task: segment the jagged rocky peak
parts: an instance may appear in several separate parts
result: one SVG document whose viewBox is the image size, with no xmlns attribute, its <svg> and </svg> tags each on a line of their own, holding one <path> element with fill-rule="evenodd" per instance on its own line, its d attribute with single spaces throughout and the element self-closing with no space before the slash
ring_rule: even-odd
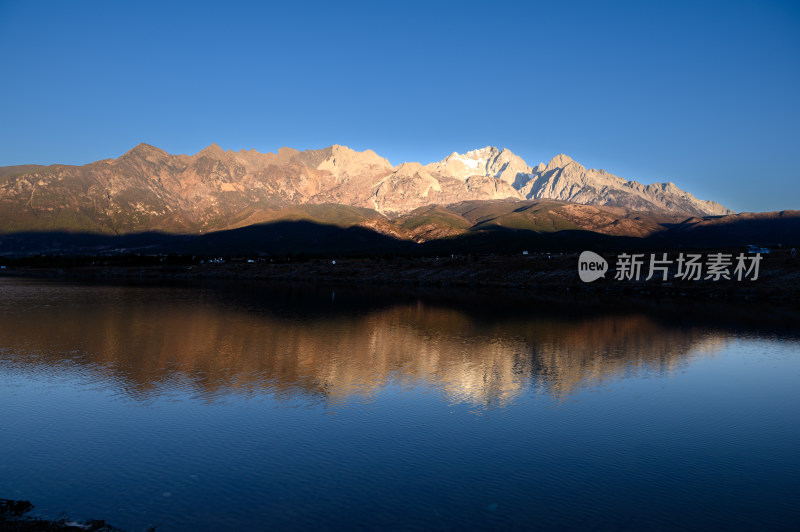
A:
<svg viewBox="0 0 800 532">
<path fill-rule="evenodd" d="M 269 152 L 263 153 L 255 149 L 225 150 L 215 143 L 213 143 L 190 157 L 189 160 L 197 162 L 203 159 L 208 159 L 216 161 L 221 161 L 227 165 L 237 165 L 249 172 L 255 172 L 263 169 L 271 165 L 282 166 L 288 165 L 300 152 L 296 149 L 285 147 L 278 149 L 276 153 Z"/>
<path fill-rule="evenodd" d="M 657 184 L 663 191 L 674 194 L 685 194 L 685 192 L 677 187 L 673 182 L 667 182 L 665 183 L 659 183 Z"/>
<path fill-rule="evenodd" d="M 277 155 L 281 157 L 285 157 L 290 158 L 300 152 L 296 149 L 288 147 L 282 147 L 277 150 Z"/>
<path fill-rule="evenodd" d="M 506 148 L 500 149 L 491 145 L 483 148 L 470 151 L 463 154 L 454 152 L 443 160 L 428 166 L 431 170 L 448 177 L 464 180 L 472 176 L 497 177 L 512 184 L 519 173 L 530 173 L 531 169 L 527 165 L 524 160 Z"/>
<path fill-rule="evenodd" d="M 167 152 L 149 144 L 145 143 L 140 143 L 134 147 L 126 152 L 123 156 L 146 156 L 150 154 L 166 154 Z"/>
<path fill-rule="evenodd" d="M 245 166 L 253 170 L 261 170 L 271 165 L 284 166 L 290 163 L 293 157 L 300 153 L 295 149 L 283 147 L 275 153 L 270 152 L 262 153 L 255 149 L 245 150 L 243 149 L 237 152 L 228 151 L 227 154 L 235 158 L 236 162 Z"/>
<path fill-rule="evenodd" d="M 144 143 L 140 143 L 120 157 L 119 160 L 123 161 L 128 160 L 144 160 L 153 163 L 160 163 L 172 157 L 169 153 L 154 146 Z"/>
<path fill-rule="evenodd" d="M 551 170 L 557 168 L 563 168 L 570 164 L 575 162 L 572 158 L 564 154 L 559 154 L 552 158 L 548 164 L 546 165 L 545 170 Z"/>
<path fill-rule="evenodd" d="M 396 167 L 372 150 L 358 151 L 342 145 L 302 151 L 282 147 L 275 153 L 262 153 L 256 150 L 225 151 L 214 143 L 194 155 L 173 155 L 148 144 L 139 144 L 118 159 L 83 167 L 35 167 L 36 178 L 25 172 L 0 182 L 0 207 L 26 213 L 25 223 L 38 224 L 42 219 L 58 221 L 61 210 L 75 208 L 76 197 L 86 213 L 94 213 L 90 220 L 132 220 L 124 226 L 104 227 L 109 231 L 133 231 L 164 228 L 221 227 L 268 205 L 297 205 L 309 203 L 332 203 L 377 209 L 384 213 L 404 213 L 426 205 L 490 199 L 554 199 L 583 204 L 620 206 L 641 211 L 698 216 L 725 214 L 732 212 L 713 202 L 700 200 L 669 182 L 643 185 L 600 170 L 587 169 L 563 153 L 533 168 L 511 150 L 488 146 L 463 153 L 454 152 L 440 161 L 423 166 L 418 163 L 402 163 Z M 48 182 L 48 205 L 29 201 L 37 182 Z M 149 225 L 142 225 L 127 214 L 137 213 L 155 217 Z M 143 200 L 133 208 L 127 199 L 133 189 Z M 106 168 L 114 166 L 111 182 Z M 73 189 L 79 184 L 82 191 L 77 197 Z"/>
<path fill-rule="evenodd" d="M 478 164 L 485 163 L 492 156 L 499 152 L 496 147 L 487 146 L 486 147 L 469 151 L 463 153 L 453 152 L 439 163 L 444 164 L 451 162 L 464 164 L 464 165 L 475 168 Z"/>
<path fill-rule="evenodd" d="M 368 150 L 361 152 L 356 151 L 348 147 L 336 144 L 325 150 L 328 152 L 323 160 L 316 165 L 316 169 L 329 171 L 335 175 L 345 174 L 354 175 L 363 172 L 385 171 L 387 173 L 393 169 L 391 163 L 386 159 L 377 155 L 373 150 Z"/>
<path fill-rule="evenodd" d="M 418 162 L 404 162 L 397 165 L 394 169 L 394 173 L 398 175 L 412 175 L 420 171 L 424 167 Z"/>
<path fill-rule="evenodd" d="M 198 158 L 204 156 L 215 158 L 220 158 L 225 157 L 226 153 L 220 146 L 214 143 L 208 146 L 193 156 Z"/>
<path fill-rule="evenodd" d="M 487 168 L 488 174 L 503 180 L 513 185 L 520 182 L 529 180 L 531 178 L 532 170 L 523 159 L 504 147 L 489 163 Z"/>
</svg>

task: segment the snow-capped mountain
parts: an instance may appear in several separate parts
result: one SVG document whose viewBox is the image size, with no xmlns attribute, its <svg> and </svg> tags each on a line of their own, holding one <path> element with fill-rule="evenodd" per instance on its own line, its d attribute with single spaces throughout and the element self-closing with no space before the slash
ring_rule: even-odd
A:
<svg viewBox="0 0 800 532">
<path fill-rule="evenodd" d="M 408 166 L 415 163 L 406 163 L 382 180 L 373 199 L 375 208 L 385 212 L 403 212 L 431 203 L 450 203 L 463 200 L 512 198 L 519 199 L 556 199 L 584 204 L 617 206 L 640 210 L 672 214 L 709 215 L 722 215 L 734 212 L 714 202 L 700 200 L 670 183 L 646 185 L 624 179 L 601 170 L 587 169 L 566 155 L 557 155 L 546 165 L 542 163 L 533 168 L 510 150 L 487 146 L 461 154 L 453 153 L 441 161 L 422 166 Z"/>
<path fill-rule="evenodd" d="M 554 199 L 599 206 L 617 206 L 640 211 L 681 216 L 721 215 L 733 212 L 718 204 L 698 199 L 670 183 L 645 185 L 618 177 L 601 170 L 588 169 L 564 155 L 555 156 L 549 163 L 532 167 L 509 150 L 490 147 L 449 155 L 441 161 L 425 165 L 411 162 L 394 166 L 371 150 L 359 152 L 338 144 L 324 149 L 300 151 L 283 147 L 276 153 L 260 153 L 254 150 L 226 151 L 214 144 L 193 155 L 174 155 L 143 143 L 116 159 L 107 159 L 81 166 L 69 165 L 0 167 L 0 232 L 35 230 L 87 230 L 116 233 L 156 230 L 190 232 L 239 227 L 265 220 L 264 212 L 293 205 L 332 203 L 372 209 L 391 218 L 430 204 L 445 205 L 469 200 L 524 199 Z"/>
</svg>

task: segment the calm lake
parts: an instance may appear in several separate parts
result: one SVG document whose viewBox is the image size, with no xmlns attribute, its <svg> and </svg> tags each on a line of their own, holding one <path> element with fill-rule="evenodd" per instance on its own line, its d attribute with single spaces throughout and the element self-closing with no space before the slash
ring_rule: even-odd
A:
<svg viewBox="0 0 800 532">
<path fill-rule="evenodd" d="M 797 315 L 790 309 L 718 303 L 605 305 L 549 301 L 500 293 L 453 294 L 375 289 L 306 288 L 237 283 L 166 285 L 85 284 L 0 278 L 0 498 L 32 500 L 40 517 L 100 518 L 132 532 L 156 525 L 158 531 L 246 530 L 665 529 L 798 529 L 800 525 L 800 333 Z"/>
</svg>

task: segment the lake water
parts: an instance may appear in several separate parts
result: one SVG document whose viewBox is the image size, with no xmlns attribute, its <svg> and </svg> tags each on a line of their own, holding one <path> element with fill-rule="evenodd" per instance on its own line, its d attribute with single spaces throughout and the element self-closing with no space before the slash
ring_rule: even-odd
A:
<svg viewBox="0 0 800 532">
<path fill-rule="evenodd" d="M 436 294 L 365 289 L 297 288 L 247 284 L 127 285 L 78 284 L 4 278 L 0 288 L 0 498 L 32 500 L 36 515 L 54 518 L 65 512 L 75 519 L 100 518 L 133 532 L 154 524 L 158 531 L 296 529 L 334 530 L 573 529 L 797 529 L 800 525 L 800 332 L 795 311 L 754 305 L 630 303 L 622 306 L 539 300 L 506 293 Z"/>
</svg>

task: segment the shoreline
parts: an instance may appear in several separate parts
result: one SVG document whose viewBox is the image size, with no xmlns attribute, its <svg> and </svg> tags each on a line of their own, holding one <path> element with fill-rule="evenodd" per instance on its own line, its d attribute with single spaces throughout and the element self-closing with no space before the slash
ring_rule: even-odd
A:
<svg viewBox="0 0 800 532">
<path fill-rule="evenodd" d="M 674 267 L 666 282 L 660 279 L 644 280 L 648 271 L 645 264 L 641 280 L 615 280 L 613 266 L 603 277 L 587 284 L 578 278 L 578 253 L 544 254 L 487 256 L 459 255 L 440 257 L 322 258 L 282 257 L 249 259 L 232 258 L 209 261 L 195 257 L 113 257 L 88 257 L 76 258 L 42 257 L 20 260 L 0 270 L 0 277 L 23 277 L 83 280 L 187 280 L 191 281 L 246 280 L 327 285 L 346 285 L 488 289 L 516 290 L 546 295 L 563 294 L 680 299 L 764 300 L 790 302 L 800 300 L 800 260 L 784 257 L 779 253 L 763 256 L 758 279 L 674 280 Z"/>
<path fill-rule="evenodd" d="M 124 531 L 107 523 L 103 520 L 94 520 L 78 521 L 67 518 L 49 519 L 27 515 L 36 507 L 28 501 L 22 500 L 0 499 L 0 530 L 19 532 L 37 532 L 76 531 L 81 530 L 95 532 L 124 532 Z"/>
</svg>

